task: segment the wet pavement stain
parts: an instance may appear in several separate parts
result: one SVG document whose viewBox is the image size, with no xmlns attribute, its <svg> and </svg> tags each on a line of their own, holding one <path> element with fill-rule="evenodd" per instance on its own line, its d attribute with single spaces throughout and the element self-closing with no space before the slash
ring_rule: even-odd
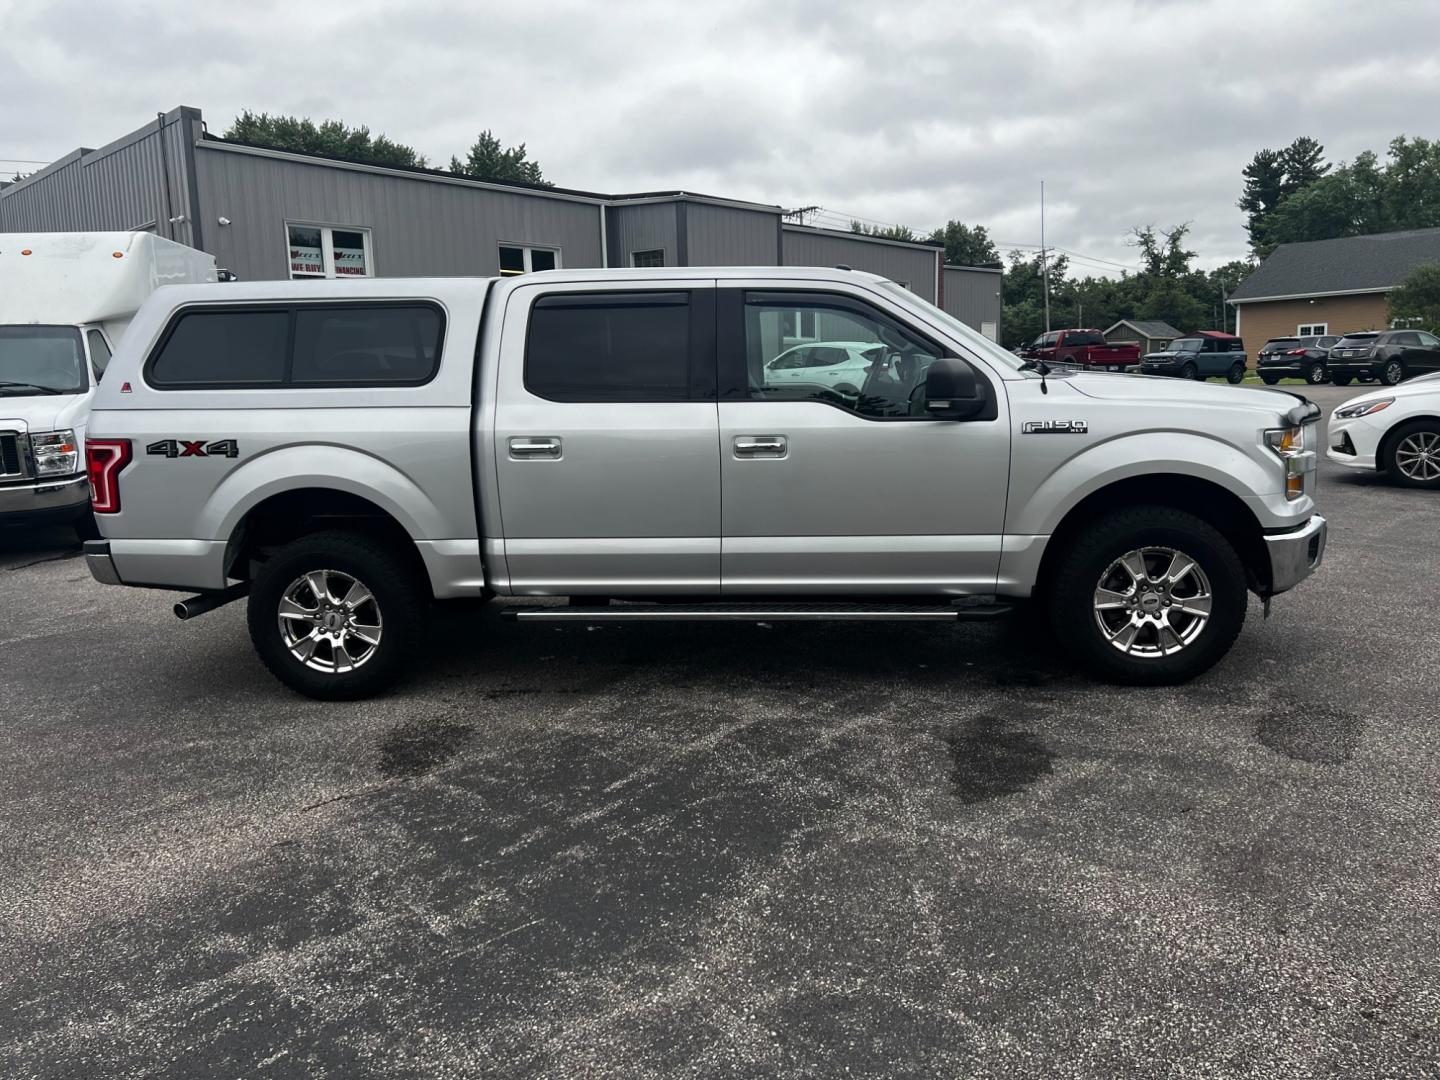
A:
<svg viewBox="0 0 1440 1080">
<path fill-rule="evenodd" d="M 406 722 L 392 729 L 380 744 L 379 772 L 385 777 L 415 777 L 423 774 L 454 756 L 472 733 L 471 725 L 440 721 L 419 722 Z"/>
<path fill-rule="evenodd" d="M 948 748 L 952 764 L 951 781 L 956 795 L 963 803 L 972 804 L 1018 793 L 1044 776 L 1053 773 L 1053 763 L 1059 756 L 1047 748 L 1041 739 L 1032 732 L 1006 730 L 1004 721 L 994 717 L 981 717 L 951 730 L 943 739 Z"/>
<path fill-rule="evenodd" d="M 1362 737 L 1366 724 L 1362 717 L 1325 706 L 1291 701 L 1279 701 L 1257 723 L 1257 737 L 1262 744 L 1294 760 L 1317 764 L 1338 765 L 1350 760 Z"/>
</svg>

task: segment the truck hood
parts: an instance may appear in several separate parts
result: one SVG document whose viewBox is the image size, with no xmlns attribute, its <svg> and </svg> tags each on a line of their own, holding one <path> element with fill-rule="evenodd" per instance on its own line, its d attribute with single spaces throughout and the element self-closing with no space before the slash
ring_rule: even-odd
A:
<svg viewBox="0 0 1440 1080">
<path fill-rule="evenodd" d="M 1299 394 L 1284 390 L 1266 388 L 1212 385 L 1202 382 L 1140 375 L 1085 373 L 1071 376 L 1068 383 L 1077 390 L 1091 398 L 1171 405 L 1181 408 L 1198 405 L 1253 409 L 1273 415 L 1284 415 L 1297 406 L 1308 404 L 1308 400 Z"/>
<path fill-rule="evenodd" d="M 70 429 L 84 429 L 94 391 L 81 394 L 71 395 L 40 395 L 23 397 L 0 395 L 0 430 L 36 432 Z"/>
</svg>

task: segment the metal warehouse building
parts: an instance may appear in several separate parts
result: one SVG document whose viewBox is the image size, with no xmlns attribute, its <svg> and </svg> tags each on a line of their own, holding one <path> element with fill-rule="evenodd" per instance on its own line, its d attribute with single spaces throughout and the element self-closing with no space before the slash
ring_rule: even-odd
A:
<svg viewBox="0 0 1440 1080">
<path fill-rule="evenodd" d="M 789 223 L 780 207 L 678 191 L 618 195 L 467 179 L 432 170 L 377 166 L 238 143 L 208 135 L 199 109 L 182 106 L 100 149 L 77 149 L 23 180 L 0 186 L 0 232 L 147 230 L 211 253 L 219 264 L 246 280 L 350 276 L 497 275 L 561 267 L 756 265 L 845 265 L 887 276 L 996 340 L 1000 331 L 999 270 L 944 266 L 939 245 L 897 241 Z"/>
</svg>

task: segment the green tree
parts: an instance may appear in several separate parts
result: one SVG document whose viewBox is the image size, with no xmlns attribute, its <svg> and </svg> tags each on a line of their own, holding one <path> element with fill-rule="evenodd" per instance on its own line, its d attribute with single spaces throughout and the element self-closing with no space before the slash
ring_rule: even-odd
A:
<svg viewBox="0 0 1440 1080">
<path fill-rule="evenodd" d="M 1287 197 L 1305 188 L 1330 172 L 1331 166 L 1324 162 L 1324 147 L 1317 141 L 1307 136 L 1299 136 L 1280 155 L 1284 171 L 1282 195 Z"/>
<path fill-rule="evenodd" d="M 1033 340 L 1045 331 L 1044 304 L 1044 283 L 1040 255 L 1013 250 L 1009 254 L 1010 265 L 1004 273 L 1002 286 L 1004 342 L 1007 346 L 1023 344 Z M 1047 267 L 1051 296 L 1051 328 L 1065 328 L 1075 325 L 1073 304 L 1070 299 L 1071 290 L 1065 278 L 1068 267 L 1068 258 L 1062 254 L 1049 258 Z"/>
<path fill-rule="evenodd" d="M 1417 267 L 1387 298 L 1388 316 L 1392 323 L 1400 323 L 1431 330 L 1440 327 L 1440 265 L 1429 263 Z"/>
<path fill-rule="evenodd" d="M 526 183 L 549 186 L 554 186 L 544 179 L 540 165 L 529 159 L 525 143 L 506 149 L 489 129 L 480 133 L 463 160 L 452 156 L 448 170 L 454 174 L 482 180 Z"/>
<path fill-rule="evenodd" d="M 900 241 L 917 242 L 920 238 L 909 227 L 902 225 L 870 225 L 857 220 L 852 220 L 850 226 L 850 232 L 859 234 Z"/>
<path fill-rule="evenodd" d="M 349 127 L 341 121 L 327 120 L 317 125 L 310 118 L 254 113 L 247 109 L 237 117 L 222 137 L 275 149 L 324 154 L 366 164 L 426 167 L 426 159 L 412 148 L 395 142 L 383 135 L 372 136 L 367 126 Z"/>
<path fill-rule="evenodd" d="M 928 239 L 944 245 L 945 252 L 944 256 L 946 264 L 969 266 L 993 266 L 1001 264 L 999 252 L 989 237 L 985 226 L 979 225 L 971 227 L 957 220 L 950 220 L 944 227 L 935 229 Z"/>
<path fill-rule="evenodd" d="M 1324 162 L 1324 146 L 1308 136 L 1299 136 L 1281 152 L 1262 148 L 1242 171 L 1244 186 L 1238 206 L 1247 213 L 1247 231 L 1250 235 L 1252 250 L 1261 255 L 1265 242 L 1264 235 L 1268 219 L 1287 199 L 1309 188 L 1330 173 L 1331 166 Z"/>
</svg>

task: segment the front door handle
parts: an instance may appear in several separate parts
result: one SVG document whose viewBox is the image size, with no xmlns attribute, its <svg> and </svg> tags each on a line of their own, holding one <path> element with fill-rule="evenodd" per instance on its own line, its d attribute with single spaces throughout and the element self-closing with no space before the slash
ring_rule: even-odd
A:
<svg viewBox="0 0 1440 1080">
<path fill-rule="evenodd" d="M 509 456 L 513 459 L 526 459 L 541 458 L 558 459 L 562 452 L 562 440 L 558 437 L 533 437 L 515 436 L 508 439 Z"/>
<path fill-rule="evenodd" d="M 736 436 L 734 440 L 734 452 L 737 457 L 753 458 L 760 457 L 782 458 L 786 456 L 788 448 L 786 436 Z"/>
</svg>

